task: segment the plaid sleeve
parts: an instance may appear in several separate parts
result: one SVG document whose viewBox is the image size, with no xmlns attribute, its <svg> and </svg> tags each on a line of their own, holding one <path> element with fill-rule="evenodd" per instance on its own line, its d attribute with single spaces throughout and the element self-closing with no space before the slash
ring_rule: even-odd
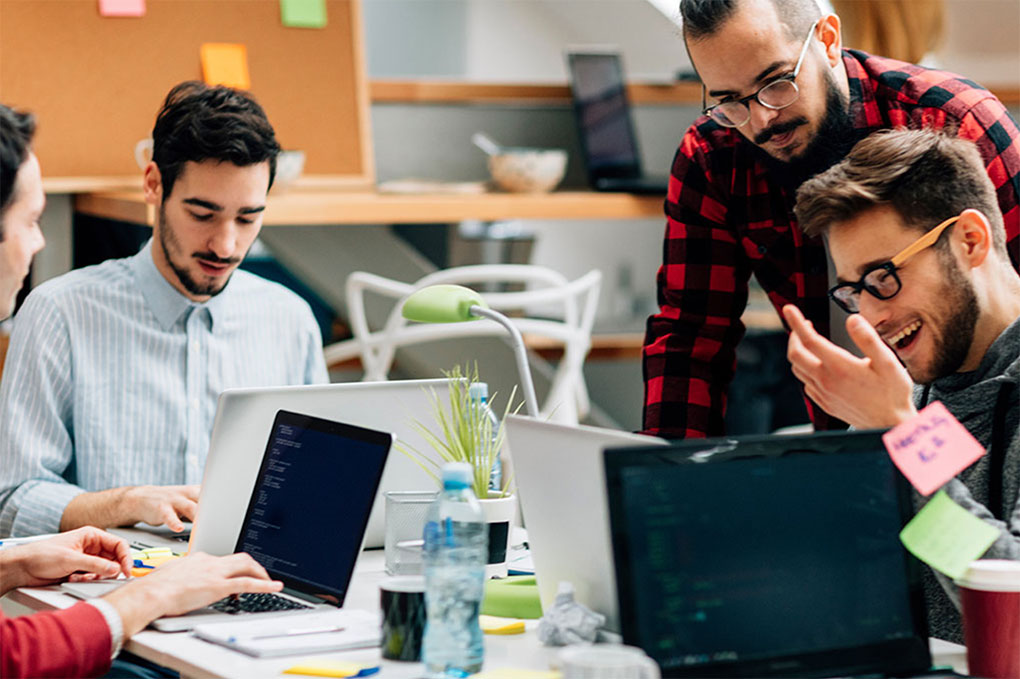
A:
<svg viewBox="0 0 1020 679">
<path fill-rule="evenodd" d="M 987 172 L 995 188 L 999 205 L 1003 216 L 1008 252 L 1014 266 L 1020 272 L 1020 131 L 1016 122 L 997 98 L 989 95 L 976 103 L 962 119 L 958 133 L 960 137 L 974 141 L 986 163 Z"/>
<path fill-rule="evenodd" d="M 645 392 L 643 432 L 671 438 L 702 437 L 723 434 L 726 393 L 735 369 L 735 350 L 745 330 L 739 319 L 746 305 L 749 268 L 741 264 L 738 237 L 727 224 L 727 199 L 710 177 L 730 177 L 734 169 L 725 167 L 726 157 L 732 159 L 732 150 L 713 150 L 694 128 L 686 134 L 674 160 L 665 207 L 667 219 L 662 265 L 657 274 L 659 313 L 648 319 L 643 354 Z"/>
</svg>

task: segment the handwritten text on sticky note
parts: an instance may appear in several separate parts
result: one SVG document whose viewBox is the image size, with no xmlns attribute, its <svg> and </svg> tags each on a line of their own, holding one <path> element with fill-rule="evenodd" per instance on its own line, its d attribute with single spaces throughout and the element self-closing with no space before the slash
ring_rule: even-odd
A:
<svg viewBox="0 0 1020 679">
<path fill-rule="evenodd" d="M 893 461 L 904 475 L 922 495 L 928 496 L 984 455 L 985 451 L 981 445 L 940 402 L 936 401 L 921 410 L 917 416 L 896 426 L 883 435 L 883 441 Z"/>
<path fill-rule="evenodd" d="M 145 15 L 146 11 L 146 4 L 145 0 L 99 0 L 98 5 L 100 15 L 106 17 L 140 17 Z"/>
<path fill-rule="evenodd" d="M 979 519 L 955 503 L 944 491 L 939 491 L 900 532 L 900 540 L 911 553 L 926 564 L 952 578 L 958 578 L 966 571 L 970 562 L 981 557 L 998 537 L 998 530 Z"/>
<path fill-rule="evenodd" d="M 201 59 L 204 82 L 209 85 L 224 85 L 238 89 L 250 90 L 250 83 L 246 47 L 242 44 L 218 43 L 206 43 L 201 45 Z"/>
</svg>

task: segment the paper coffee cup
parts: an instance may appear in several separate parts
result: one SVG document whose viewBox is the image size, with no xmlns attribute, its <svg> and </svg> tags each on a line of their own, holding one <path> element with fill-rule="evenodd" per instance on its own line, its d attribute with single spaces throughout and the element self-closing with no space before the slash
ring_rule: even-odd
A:
<svg viewBox="0 0 1020 679">
<path fill-rule="evenodd" d="M 990 559 L 973 561 L 964 575 L 955 581 L 960 590 L 961 604 L 969 674 L 994 679 L 1020 679 L 1020 562 Z"/>
</svg>

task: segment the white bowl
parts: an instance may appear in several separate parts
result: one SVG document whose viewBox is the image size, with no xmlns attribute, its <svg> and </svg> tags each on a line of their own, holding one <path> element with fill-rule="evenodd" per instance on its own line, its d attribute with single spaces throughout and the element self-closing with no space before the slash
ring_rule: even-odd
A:
<svg viewBox="0 0 1020 679">
<path fill-rule="evenodd" d="M 560 183 L 565 173 L 567 162 L 567 151 L 560 149 L 539 149 L 522 148 L 518 149 L 504 149 L 502 153 L 489 157 L 488 166 L 492 179 L 499 188 L 509 192 L 542 193 L 551 191 Z"/>
</svg>

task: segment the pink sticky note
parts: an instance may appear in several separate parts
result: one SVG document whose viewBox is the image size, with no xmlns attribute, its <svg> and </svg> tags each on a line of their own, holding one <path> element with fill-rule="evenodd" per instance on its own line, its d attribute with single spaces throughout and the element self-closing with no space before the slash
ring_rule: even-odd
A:
<svg viewBox="0 0 1020 679">
<path fill-rule="evenodd" d="M 98 0 L 100 16 L 113 17 L 140 17 L 145 15 L 146 11 L 146 5 L 145 0 Z"/>
<path fill-rule="evenodd" d="M 916 417 L 893 428 L 883 435 L 883 440 L 892 460 L 904 475 L 922 495 L 927 496 L 942 486 L 985 454 L 985 449 L 944 406 L 941 402 L 935 401 L 920 411 Z"/>
</svg>

